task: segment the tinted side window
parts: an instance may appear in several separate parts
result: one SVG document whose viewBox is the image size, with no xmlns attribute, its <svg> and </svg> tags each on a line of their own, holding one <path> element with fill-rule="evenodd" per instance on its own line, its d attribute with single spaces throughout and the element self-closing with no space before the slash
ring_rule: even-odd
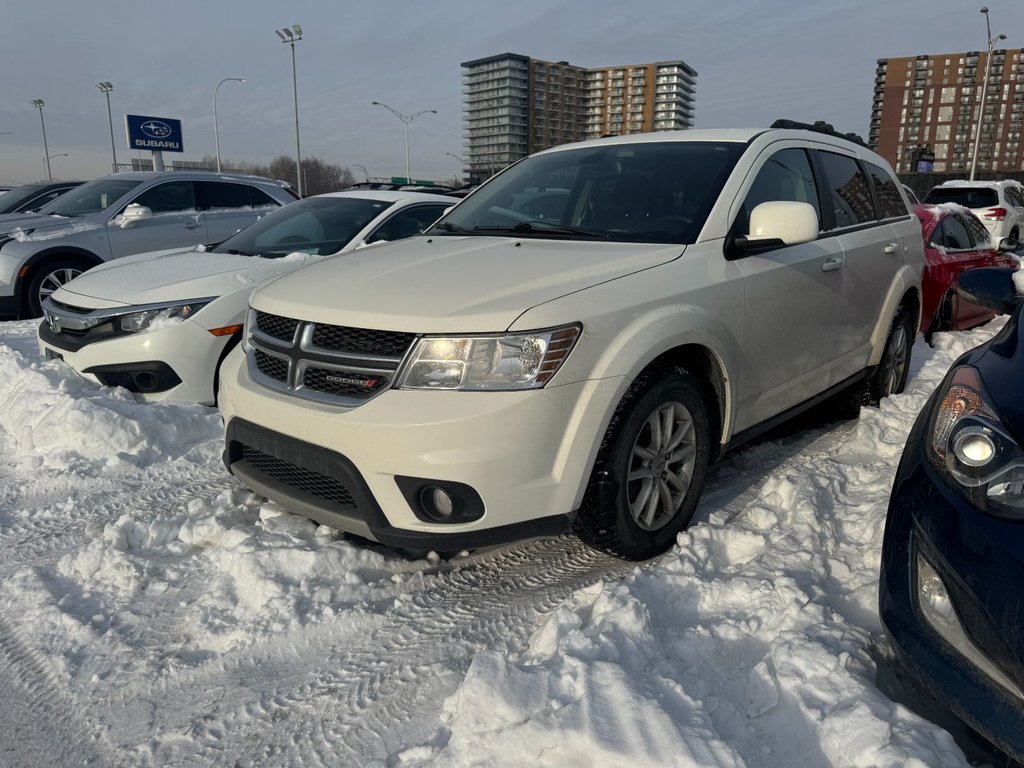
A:
<svg viewBox="0 0 1024 768">
<path fill-rule="evenodd" d="M 736 222 L 736 235 L 749 235 L 749 221 L 751 212 L 759 204 L 772 201 L 787 201 L 804 202 L 812 205 L 818 214 L 819 228 L 821 227 L 821 214 L 815 181 L 807 153 L 801 149 L 784 149 L 771 156 L 760 169 L 746 197 Z"/>
<path fill-rule="evenodd" d="M 258 188 L 250 186 L 246 186 L 250 199 L 250 203 L 253 207 L 268 206 L 279 206 L 282 204 L 271 197 L 262 190 Z"/>
<path fill-rule="evenodd" d="M 193 182 L 189 181 L 175 181 L 156 185 L 146 190 L 133 200 L 132 203 L 148 207 L 155 213 L 170 212 L 177 212 L 195 209 L 196 205 Z"/>
<path fill-rule="evenodd" d="M 879 205 L 881 218 L 903 217 L 909 214 L 896 183 L 887 171 L 871 163 L 864 163 L 870 175 L 873 188 Z"/>
<path fill-rule="evenodd" d="M 251 203 L 247 185 L 221 182 L 200 181 L 196 183 L 197 190 L 198 206 L 200 210 L 240 208 L 249 207 Z"/>
<path fill-rule="evenodd" d="M 964 224 L 955 216 L 948 216 L 940 223 L 941 238 L 939 244 L 949 250 L 968 250 L 972 248 L 970 237 Z"/>
<path fill-rule="evenodd" d="M 830 152 L 820 151 L 819 156 L 827 177 L 828 195 L 831 202 L 835 218 L 835 224 L 838 229 L 876 220 L 868 184 L 856 160 L 850 157 Z"/>
<path fill-rule="evenodd" d="M 1024 207 L 1024 194 L 1022 194 L 1021 190 L 1015 187 L 1006 187 L 1006 195 L 1014 207 Z"/>
<path fill-rule="evenodd" d="M 981 248 L 992 248 L 992 244 L 990 234 L 983 224 L 976 216 L 966 213 L 962 215 L 962 220 L 966 223 L 967 228 L 973 239 L 974 247 Z"/>
<path fill-rule="evenodd" d="M 371 236 L 366 239 L 368 243 L 383 241 L 392 241 L 414 236 L 421 233 L 442 215 L 447 206 L 438 204 L 412 207 L 399 211 L 375 230 Z"/>
</svg>

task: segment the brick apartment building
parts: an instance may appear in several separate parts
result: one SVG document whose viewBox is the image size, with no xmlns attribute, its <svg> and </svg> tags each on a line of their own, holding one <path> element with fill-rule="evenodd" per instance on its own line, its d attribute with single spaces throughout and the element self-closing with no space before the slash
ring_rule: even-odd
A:
<svg viewBox="0 0 1024 768">
<path fill-rule="evenodd" d="M 870 125 L 869 144 L 889 161 L 898 173 L 930 171 L 965 175 L 969 173 L 977 128 L 981 125 L 977 157 L 977 171 L 986 175 L 1021 172 L 1024 157 L 1020 150 L 1021 131 L 1024 120 L 1024 67 L 1020 49 L 993 50 L 983 112 L 981 102 L 987 52 L 948 53 L 878 60 Z"/>
<path fill-rule="evenodd" d="M 464 131 L 469 180 L 476 183 L 525 155 L 563 143 L 608 135 L 689 128 L 693 125 L 696 71 L 681 60 L 615 67 L 585 68 L 562 62 L 549 62 L 511 53 L 463 62 Z"/>
</svg>

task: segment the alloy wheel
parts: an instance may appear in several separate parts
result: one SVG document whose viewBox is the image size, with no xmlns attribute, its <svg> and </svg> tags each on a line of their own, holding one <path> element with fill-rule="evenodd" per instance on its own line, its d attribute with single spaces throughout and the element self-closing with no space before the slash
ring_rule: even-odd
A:
<svg viewBox="0 0 1024 768">
<path fill-rule="evenodd" d="M 664 403 L 648 416 L 631 448 L 627 478 L 627 500 L 633 521 L 643 530 L 654 531 L 663 527 L 675 517 L 689 490 L 696 460 L 696 434 L 692 415 L 683 404 L 673 401 Z"/>
</svg>

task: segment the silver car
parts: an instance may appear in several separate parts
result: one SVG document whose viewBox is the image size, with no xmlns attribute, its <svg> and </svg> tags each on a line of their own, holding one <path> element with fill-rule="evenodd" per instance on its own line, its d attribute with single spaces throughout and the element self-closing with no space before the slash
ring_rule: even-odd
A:
<svg viewBox="0 0 1024 768">
<path fill-rule="evenodd" d="M 297 199 L 285 183 L 260 177 L 199 172 L 128 172 L 105 176 L 82 185 L 43 207 L 37 214 L 0 216 L 0 317 L 40 317 L 41 303 L 52 292 L 87 269 L 109 260 L 138 253 L 221 241 L 266 213 Z"/>
</svg>

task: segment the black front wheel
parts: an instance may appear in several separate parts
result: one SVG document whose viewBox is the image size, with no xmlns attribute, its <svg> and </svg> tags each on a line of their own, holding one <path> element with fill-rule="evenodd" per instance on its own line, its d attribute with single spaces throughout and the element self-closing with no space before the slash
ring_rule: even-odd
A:
<svg viewBox="0 0 1024 768">
<path fill-rule="evenodd" d="M 671 546 L 679 532 L 689 524 L 702 491 L 710 456 L 710 430 L 707 404 L 697 381 L 684 370 L 671 369 L 644 374 L 630 387 L 614 414 L 601 447 L 582 506 L 574 520 L 574 530 L 587 544 L 628 560 L 642 560 L 663 552 Z"/>
<path fill-rule="evenodd" d="M 25 297 L 26 312 L 25 317 L 40 317 L 42 313 L 41 303 L 59 288 L 81 274 L 88 268 L 79 261 L 71 259 L 58 259 L 44 264 L 35 271 L 27 286 Z"/>
</svg>

